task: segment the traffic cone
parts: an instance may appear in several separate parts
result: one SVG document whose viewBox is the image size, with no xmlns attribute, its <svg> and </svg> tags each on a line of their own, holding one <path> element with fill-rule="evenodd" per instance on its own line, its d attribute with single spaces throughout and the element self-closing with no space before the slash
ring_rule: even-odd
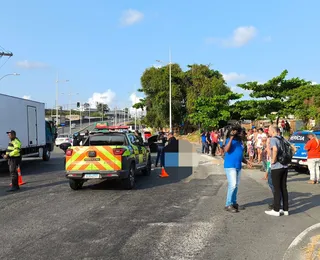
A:
<svg viewBox="0 0 320 260">
<path fill-rule="evenodd" d="M 159 177 L 164 178 L 170 177 L 169 176 L 165 170 L 163 166 L 162 168 L 161 173 L 159 176 Z"/>
<path fill-rule="evenodd" d="M 18 177 L 18 185 L 20 186 L 26 184 L 26 182 L 23 182 L 22 175 L 21 174 L 21 170 L 19 166 L 17 167 Z M 12 186 L 12 183 L 9 185 Z"/>
</svg>

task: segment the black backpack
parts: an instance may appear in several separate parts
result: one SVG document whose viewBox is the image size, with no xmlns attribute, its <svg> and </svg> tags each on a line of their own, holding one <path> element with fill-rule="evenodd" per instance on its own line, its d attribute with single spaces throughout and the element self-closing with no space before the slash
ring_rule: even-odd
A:
<svg viewBox="0 0 320 260">
<path fill-rule="evenodd" d="M 277 161 L 283 165 L 288 165 L 291 161 L 294 154 L 291 144 L 285 139 L 281 136 L 281 137 L 276 136 L 277 140 L 278 139 L 280 144 L 278 148 Z"/>
</svg>

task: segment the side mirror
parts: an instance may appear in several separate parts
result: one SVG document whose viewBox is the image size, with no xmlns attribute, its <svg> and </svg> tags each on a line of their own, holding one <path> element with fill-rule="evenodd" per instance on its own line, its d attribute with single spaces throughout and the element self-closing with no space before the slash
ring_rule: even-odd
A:
<svg viewBox="0 0 320 260">
<path fill-rule="evenodd" d="M 71 146 L 72 146 L 71 143 L 64 143 L 60 144 L 60 149 L 64 151 L 65 153 L 67 149 Z"/>
</svg>

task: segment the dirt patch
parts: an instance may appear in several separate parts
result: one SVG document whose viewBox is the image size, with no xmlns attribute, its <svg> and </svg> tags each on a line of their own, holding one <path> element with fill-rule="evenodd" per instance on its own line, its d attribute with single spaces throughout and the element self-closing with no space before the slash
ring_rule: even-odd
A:
<svg viewBox="0 0 320 260">
<path fill-rule="evenodd" d="M 318 236 L 315 236 L 310 239 L 310 243 L 304 248 L 305 258 L 303 259 L 308 260 L 320 260 L 320 235 L 316 235 Z"/>
</svg>

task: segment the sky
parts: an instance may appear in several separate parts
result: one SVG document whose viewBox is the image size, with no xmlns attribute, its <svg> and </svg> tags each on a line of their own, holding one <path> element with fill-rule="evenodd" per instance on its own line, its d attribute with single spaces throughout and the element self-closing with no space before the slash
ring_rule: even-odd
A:
<svg viewBox="0 0 320 260">
<path fill-rule="evenodd" d="M 66 106 L 70 103 L 75 106 L 76 102 L 105 102 L 112 108 L 117 107 L 122 108 L 131 106 L 141 98 L 143 94 L 136 92 L 140 87 L 140 77 L 146 68 L 160 65 L 155 60 L 169 61 L 169 47 L 172 54 L 172 62 L 178 63 L 185 70 L 188 64 L 198 63 L 207 64 L 223 73 L 228 84 L 235 92 L 242 93 L 248 98 L 248 93 L 235 86 L 239 83 L 250 81 L 264 82 L 273 77 L 278 75 L 286 68 L 289 72 L 289 77 L 299 77 L 315 82 L 320 82 L 320 67 L 319 56 L 320 37 L 319 30 L 320 18 L 318 14 L 320 1 L 312 0 L 305 2 L 300 0 L 234 1 L 201 0 L 195 1 L 170 0 L 157 1 L 137 0 L 107 1 L 103 0 L 87 1 L 69 1 L 11 0 L 1 2 L 0 29 L 0 51 L 4 49 L 13 53 L 13 58 L 0 58 L 0 78 L 6 74 L 19 73 L 19 76 L 8 76 L 0 80 L 0 93 L 21 97 L 43 102 L 50 108 L 55 106 L 56 98 L 56 79 L 59 78 L 58 105 Z"/>
</svg>

